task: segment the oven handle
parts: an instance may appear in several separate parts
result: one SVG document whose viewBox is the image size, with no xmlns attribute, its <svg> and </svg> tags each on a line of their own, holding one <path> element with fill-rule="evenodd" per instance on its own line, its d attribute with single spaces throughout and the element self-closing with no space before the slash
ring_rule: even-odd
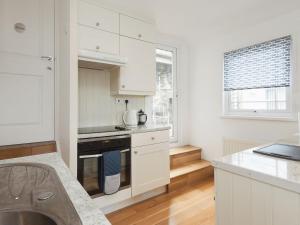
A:
<svg viewBox="0 0 300 225">
<path fill-rule="evenodd" d="M 101 154 L 96 154 L 92 155 L 82 155 L 78 157 L 81 159 L 94 158 L 98 158 L 104 156 Z M 126 149 L 119 152 L 122 153 L 129 152 L 130 150 L 131 149 Z"/>
</svg>

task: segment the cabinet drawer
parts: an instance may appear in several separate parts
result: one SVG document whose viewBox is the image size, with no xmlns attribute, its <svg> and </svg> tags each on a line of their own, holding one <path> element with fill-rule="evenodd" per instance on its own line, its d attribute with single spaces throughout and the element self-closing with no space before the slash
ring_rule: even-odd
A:
<svg viewBox="0 0 300 225">
<path fill-rule="evenodd" d="M 119 35 L 114 34 L 96 29 L 83 26 L 79 25 L 79 48 L 82 50 L 87 50 L 105 53 L 112 54 L 119 54 Z"/>
<path fill-rule="evenodd" d="M 154 35 L 155 37 L 154 29 L 154 25 L 149 23 L 144 22 L 140 20 L 124 15 L 120 14 L 120 33 L 121 35 L 129 37 L 146 41 L 151 42 L 155 42 L 155 40 Z"/>
<path fill-rule="evenodd" d="M 99 29 L 119 34 L 119 14 L 115 12 L 102 8 L 94 4 L 88 3 L 84 1 L 80 1 L 79 3 L 78 10 L 79 8 L 78 15 L 78 22 L 79 24 L 88 26 Z"/>
<path fill-rule="evenodd" d="M 170 165 L 169 146 L 169 142 L 162 143 L 146 146 L 137 147 L 132 149 L 132 195 L 135 196 L 165 185 L 170 183 Z"/>
<path fill-rule="evenodd" d="M 132 134 L 132 147 L 142 146 L 155 144 L 159 143 L 168 142 L 169 140 L 169 130 L 162 130 L 164 131 L 159 131 L 142 133 Z"/>
</svg>

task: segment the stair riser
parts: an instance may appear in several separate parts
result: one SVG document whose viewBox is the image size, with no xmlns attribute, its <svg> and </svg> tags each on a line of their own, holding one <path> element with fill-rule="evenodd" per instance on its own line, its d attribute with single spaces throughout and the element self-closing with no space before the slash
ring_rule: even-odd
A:
<svg viewBox="0 0 300 225">
<path fill-rule="evenodd" d="M 213 173 L 213 168 L 214 167 L 210 166 L 203 169 L 190 173 L 174 178 L 172 178 L 170 183 L 168 186 L 168 192 L 176 191 L 176 190 L 187 187 L 188 186 L 200 183 L 204 180 L 208 178 L 213 177 L 214 171 Z"/>
<path fill-rule="evenodd" d="M 196 151 L 191 152 L 177 155 L 171 156 L 170 165 L 171 169 L 182 166 L 184 164 L 188 162 L 194 161 L 197 160 L 201 160 L 201 151 L 196 150 Z"/>
</svg>

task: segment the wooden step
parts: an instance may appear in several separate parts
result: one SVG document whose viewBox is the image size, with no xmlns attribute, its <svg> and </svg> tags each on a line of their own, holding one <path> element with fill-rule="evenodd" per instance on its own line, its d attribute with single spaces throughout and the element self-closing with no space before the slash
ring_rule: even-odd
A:
<svg viewBox="0 0 300 225">
<path fill-rule="evenodd" d="M 173 169 L 171 169 L 170 176 L 171 179 L 176 177 L 184 175 L 195 171 L 203 169 L 207 167 L 211 166 L 211 163 L 207 161 L 203 160 L 197 160 L 192 162 L 184 164 L 183 166 Z"/>
<path fill-rule="evenodd" d="M 212 167 L 210 162 L 203 160 L 198 160 L 186 163 L 180 167 L 171 170 L 170 174 L 171 180 L 170 184 L 168 186 L 168 191 L 171 192 L 192 185 L 197 184 L 209 178 L 213 177 L 213 167 Z"/>
<path fill-rule="evenodd" d="M 191 162 L 197 160 L 201 160 L 201 149 L 197 147 L 191 146 L 184 146 L 182 147 L 174 148 L 170 150 L 170 168 L 173 169 L 183 166 L 186 163 Z"/>
<path fill-rule="evenodd" d="M 173 156 L 182 154 L 191 152 L 196 151 L 201 151 L 201 148 L 192 146 L 190 145 L 185 145 L 187 146 L 183 146 L 170 149 L 170 156 Z"/>
</svg>

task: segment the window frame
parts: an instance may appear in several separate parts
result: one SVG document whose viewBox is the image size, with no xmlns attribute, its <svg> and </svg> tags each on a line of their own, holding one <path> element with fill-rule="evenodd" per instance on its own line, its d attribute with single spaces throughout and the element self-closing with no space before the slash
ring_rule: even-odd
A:
<svg viewBox="0 0 300 225">
<path fill-rule="evenodd" d="M 291 87 L 290 87 L 286 89 L 286 97 L 287 95 L 286 103 L 287 107 L 286 110 L 274 110 L 270 111 L 266 110 L 257 110 L 259 109 L 253 110 L 232 110 L 230 106 L 231 106 L 231 91 L 224 91 L 224 116 L 232 116 L 255 117 L 276 118 L 292 118 L 292 92 Z"/>
<path fill-rule="evenodd" d="M 289 120 L 295 121 L 295 111 L 294 113 L 295 106 L 294 97 L 293 99 L 294 93 L 294 80 L 295 58 L 295 54 L 294 41 L 292 41 L 291 46 L 291 52 L 290 59 L 291 63 L 290 68 L 291 66 L 290 75 L 290 83 L 291 81 L 290 87 L 287 87 L 286 92 L 286 97 L 287 97 L 286 101 L 287 107 L 285 111 L 277 110 L 268 111 L 266 110 L 231 110 L 231 99 L 230 97 L 231 91 L 224 91 L 224 79 L 225 69 L 224 65 L 225 61 L 224 54 L 223 57 L 223 63 L 222 90 L 223 96 L 222 94 L 223 104 L 223 117 L 234 118 L 252 118 L 278 120 L 276 119 Z M 244 47 L 239 47 L 242 48 Z"/>
<path fill-rule="evenodd" d="M 173 65 L 172 69 L 173 81 L 173 128 L 174 137 L 170 136 L 170 141 L 171 143 L 175 143 L 178 142 L 178 95 L 178 88 L 177 84 L 178 78 L 178 54 L 178 49 L 175 47 L 170 46 L 161 44 L 157 44 L 155 47 L 155 52 L 157 48 L 158 49 L 159 49 L 172 52 L 173 56 Z M 151 97 L 151 117 L 153 120 L 153 97 Z M 156 62 L 155 60 L 155 64 L 156 66 Z"/>
</svg>

